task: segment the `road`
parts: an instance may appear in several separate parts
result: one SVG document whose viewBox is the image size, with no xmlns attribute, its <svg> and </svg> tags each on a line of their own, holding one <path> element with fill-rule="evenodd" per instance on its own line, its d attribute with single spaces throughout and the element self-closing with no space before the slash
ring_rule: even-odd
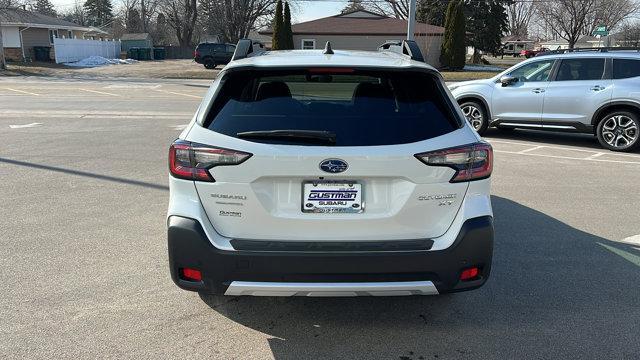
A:
<svg viewBox="0 0 640 360">
<path fill-rule="evenodd" d="M 494 265 L 490 281 L 482 288 L 471 292 L 431 297 L 377 298 L 235 298 L 222 301 L 179 290 L 170 280 L 167 264 L 165 212 L 168 200 L 167 148 L 196 109 L 209 81 L 65 81 L 41 78 L 0 78 L 0 233 L 1 281 L 0 286 L 0 355 L 7 358 L 49 359 L 54 358 L 206 358 L 299 359 L 303 358 L 392 359 L 510 359 L 601 358 L 632 359 L 640 358 L 640 241 L 633 236 L 640 234 L 640 154 L 616 154 L 602 150 L 591 136 L 526 131 L 490 132 L 487 138 L 496 149 L 493 188 L 496 234 Z"/>
</svg>

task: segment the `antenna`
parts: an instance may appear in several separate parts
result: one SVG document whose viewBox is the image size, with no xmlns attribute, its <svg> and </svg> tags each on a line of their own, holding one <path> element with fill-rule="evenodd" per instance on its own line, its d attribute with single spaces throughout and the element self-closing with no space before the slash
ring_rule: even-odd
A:
<svg viewBox="0 0 640 360">
<path fill-rule="evenodd" d="M 332 49 L 330 41 L 327 41 L 324 49 L 323 54 L 334 54 L 333 50 Z"/>
</svg>

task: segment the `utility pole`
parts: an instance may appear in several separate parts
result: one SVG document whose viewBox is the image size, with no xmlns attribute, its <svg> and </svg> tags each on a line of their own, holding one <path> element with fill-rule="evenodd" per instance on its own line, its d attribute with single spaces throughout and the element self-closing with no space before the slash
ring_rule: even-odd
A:
<svg viewBox="0 0 640 360">
<path fill-rule="evenodd" d="M 415 31 L 414 31 L 416 19 L 416 1 L 418 0 L 409 0 L 409 8 L 408 19 L 407 36 L 407 40 L 414 40 L 414 35 Z"/>
<path fill-rule="evenodd" d="M 2 35 L 1 26 L 1 22 L 0 24 L 0 70 L 4 70 L 6 69 L 6 65 L 4 53 L 4 49 Z"/>
</svg>

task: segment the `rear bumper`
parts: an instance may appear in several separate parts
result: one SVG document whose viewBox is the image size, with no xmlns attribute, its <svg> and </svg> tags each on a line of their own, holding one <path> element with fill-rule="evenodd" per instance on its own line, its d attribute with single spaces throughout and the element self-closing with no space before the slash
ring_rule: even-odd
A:
<svg viewBox="0 0 640 360">
<path fill-rule="evenodd" d="M 493 250 L 493 223 L 491 215 L 469 219 L 464 222 L 454 243 L 446 250 L 430 251 L 307 252 L 289 251 L 234 251 L 220 250 L 212 245 L 198 221 L 178 216 L 170 216 L 168 227 L 168 245 L 170 269 L 173 281 L 181 288 L 186 290 L 233 295 L 305 295 L 309 296 L 346 295 L 394 295 L 429 294 L 469 290 L 482 286 L 489 277 Z M 181 268 L 192 268 L 202 271 L 203 280 L 198 282 L 184 280 L 180 275 Z M 458 281 L 461 271 L 472 266 L 480 267 L 480 275 L 472 281 Z"/>
</svg>

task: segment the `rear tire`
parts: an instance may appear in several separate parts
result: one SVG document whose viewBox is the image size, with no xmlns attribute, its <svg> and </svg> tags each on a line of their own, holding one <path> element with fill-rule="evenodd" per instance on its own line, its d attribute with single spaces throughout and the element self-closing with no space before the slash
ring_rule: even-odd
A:
<svg viewBox="0 0 640 360">
<path fill-rule="evenodd" d="M 487 112 L 482 104 L 476 101 L 467 101 L 460 104 L 460 107 L 466 119 L 473 128 L 481 135 L 485 132 L 488 126 Z"/>
<path fill-rule="evenodd" d="M 612 151 L 627 152 L 636 149 L 640 143 L 639 137 L 640 120 L 637 114 L 626 111 L 617 111 L 605 115 L 599 122 L 596 129 L 596 133 L 598 140 L 603 147 Z"/>
<path fill-rule="evenodd" d="M 204 61 L 204 67 L 207 69 L 214 69 L 216 66 L 216 64 L 214 60 L 212 59 L 207 59 L 205 60 Z"/>
</svg>

